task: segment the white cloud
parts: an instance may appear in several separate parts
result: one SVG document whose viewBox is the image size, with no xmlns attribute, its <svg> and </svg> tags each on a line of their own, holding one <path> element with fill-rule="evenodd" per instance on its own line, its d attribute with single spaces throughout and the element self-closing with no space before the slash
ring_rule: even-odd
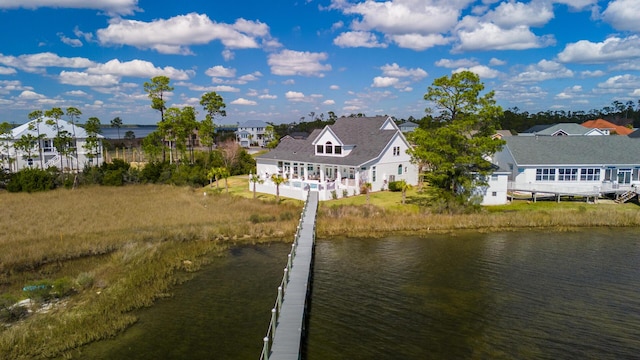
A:
<svg viewBox="0 0 640 360">
<path fill-rule="evenodd" d="M 264 36 L 268 31 L 268 27 L 261 23 L 240 19 L 234 25 L 224 24 L 213 22 L 206 14 L 188 13 L 190 14 L 176 16 L 168 19 L 162 19 L 146 22 L 134 20 L 112 19 L 108 27 L 97 31 L 99 42 L 106 45 L 128 45 L 143 49 L 153 49 L 161 53 L 186 55 L 192 53 L 188 45 L 205 44 L 217 39 L 227 48 L 234 49 L 259 48 L 256 36 Z"/>
<path fill-rule="evenodd" d="M 18 97 L 19 99 L 24 100 L 36 100 L 46 98 L 44 95 L 40 94 L 34 92 L 29 90 L 24 90 Z"/>
<path fill-rule="evenodd" d="M 452 40 L 449 38 L 447 38 L 440 34 L 429 34 L 425 35 L 414 33 L 408 33 L 410 34 L 388 35 L 387 38 L 395 43 L 402 48 L 408 48 L 414 50 L 419 51 L 439 45 L 444 45 L 448 44 Z"/>
<path fill-rule="evenodd" d="M 382 77 L 378 76 L 373 79 L 373 84 L 370 86 L 375 87 L 388 87 L 397 85 L 399 81 L 399 79 L 394 77 Z"/>
<path fill-rule="evenodd" d="M 12 75 L 17 73 L 17 71 L 13 68 L 0 66 L 0 75 Z"/>
<path fill-rule="evenodd" d="M 218 65 L 210 68 L 205 71 L 205 74 L 212 77 L 235 77 L 236 71 L 235 69 L 231 68 L 226 68 L 223 66 Z"/>
<path fill-rule="evenodd" d="M 321 104 L 326 105 L 335 105 L 335 101 L 333 100 L 328 100 L 330 99 L 326 100 Z"/>
<path fill-rule="evenodd" d="M 477 65 L 466 68 L 459 68 L 451 72 L 456 73 L 461 72 L 467 70 L 465 71 L 470 71 L 478 75 L 481 79 L 490 78 L 495 78 L 499 76 L 500 72 L 483 65 Z"/>
<path fill-rule="evenodd" d="M 279 53 L 269 55 L 268 59 L 268 63 L 271 68 L 272 73 L 276 75 L 289 76 L 296 75 L 307 76 L 325 77 L 323 72 L 331 70 L 331 66 L 320 63 L 328 58 L 327 54 L 325 53 L 302 52 L 290 50 L 284 50 Z"/>
<path fill-rule="evenodd" d="M 58 33 L 58 35 L 60 39 L 63 43 L 72 47 L 82 47 L 83 45 L 82 41 L 81 41 L 78 39 L 74 39 L 67 37 L 63 34 L 62 33 Z"/>
<path fill-rule="evenodd" d="M 615 0 L 609 2 L 608 6 L 602 14 L 602 19 L 616 29 L 622 31 L 640 32 L 640 2 L 636 0 Z"/>
<path fill-rule="evenodd" d="M 7 9 L 23 8 L 30 9 L 35 9 L 44 7 L 59 8 L 90 9 L 101 10 L 111 14 L 129 15 L 133 13 L 134 11 L 139 10 L 137 6 L 138 0 L 92 0 L 90 1 L 84 0 L 7 0 L 0 0 L 0 8 Z"/>
<path fill-rule="evenodd" d="M 117 85 L 119 82 L 119 78 L 116 76 L 108 74 L 100 75 L 94 75 L 83 72 L 66 71 L 62 71 L 59 76 L 59 81 L 64 84 L 80 86 L 108 86 Z"/>
<path fill-rule="evenodd" d="M 138 59 L 125 62 L 121 62 L 117 59 L 113 59 L 103 64 L 98 64 L 86 70 L 90 74 L 108 74 L 118 76 L 123 76 L 145 78 L 149 78 L 162 75 L 170 78 L 173 80 L 187 80 L 194 75 L 194 70 L 181 70 L 168 66 L 164 68 L 160 68 L 156 67 L 150 62 Z"/>
<path fill-rule="evenodd" d="M 66 95 L 72 96 L 85 97 L 89 95 L 85 92 L 81 90 L 73 90 L 71 91 L 65 92 Z"/>
<path fill-rule="evenodd" d="M 248 100 L 243 98 L 239 98 L 234 100 L 229 104 L 238 105 L 242 105 L 253 106 L 257 105 L 257 102 L 250 100 Z"/>
<path fill-rule="evenodd" d="M 424 35 L 449 31 L 457 23 L 461 10 L 471 1 L 428 1 L 400 0 L 380 2 L 369 0 L 351 5 L 345 2 L 342 7 L 344 14 L 363 16 L 361 20 L 354 21 L 351 25 L 351 29 L 366 31 L 376 30 L 388 34 L 407 34 L 412 33 Z"/>
<path fill-rule="evenodd" d="M 598 0 L 554 0 L 555 4 L 556 3 L 564 4 L 576 10 L 581 10 L 588 6 L 593 5 L 597 5 Z"/>
<path fill-rule="evenodd" d="M 638 88 L 640 77 L 628 74 L 610 77 L 604 82 L 598 84 L 597 87 L 602 90 L 608 93 L 621 93 L 627 91 L 632 91 Z"/>
<path fill-rule="evenodd" d="M 529 3 L 515 2 L 504 2 L 492 11 L 488 13 L 483 17 L 483 21 L 493 23 L 502 28 L 511 28 L 519 26 L 542 26 L 549 22 L 554 16 L 552 4 L 540 1 L 533 1 Z"/>
<path fill-rule="evenodd" d="M 579 63 L 590 64 L 605 63 L 613 61 L 619 61 L 640 58 L 640 36 L 633 35 L 626 38 L 611 37 L 602 42 L 596 43 L 587 40 L 583 40 L 566 45 L 563 51 L 556 55 L 559 61 L 565 63 Z"/>
<path fill-rule="evenodd" d="M 479 23 L 476 27 L 470 28 L 461 28 L 457 33 L 460 42 L 454 47 L 454 51 L 491 50 L 522 50 L 534 48 L 539 48 L 554 44 L 556 40 L 551 36 L 546 36 L 538 37 L 526 26 L 517 26 L 507 29 L 503 29 L 496 25 L 491 23 Z"/>
<path fill-rule="evenodd" d="M 5 56 L 0 53 L 0 64 L 17 68 L 29 72 L 38 72 L 44 70 L 41 68 L 51 67 L 74 68 L 86 68 L 94 65 L 94 62 L 88 59 L 79 57 L 68 58 L 66 57 L 62 57 L 50 52 L 44 52 L 46 53 L 41 53 L 26 55 L 21 55 L 17 57 L 13 56 Z"/>
<path fill-rule="evenodd" d="M 296 102 L 305 101 L 305 95 L 301 92 L 299 92 L 289 91 L 285 93 L 285 98 L 290 101 Z"/>
<path fill-rule="evenodd" d="M 376 35 L 370 32 L 360 31 L 352 31 L 350 32 L 344 32 L 334 39 L 333 43 L 338 46 L 344 48 L 364 47 L 367 48 L 385 48 L 388 46 L 383 43 L 379 43 Z"/>
<path fill-rule="evenodd" d="M 469 67 L 474 66 L 479 64 L 476 60 L 468 59 L 442 59 L 435 62 L 435 65 L 440 67 L 449 68 Z"/>
<path fill-rule="evenodd" d="M 329 88 L 332 90 L 339 90 L 340 88 L 340 86 L 338 85 L 331 85 Z"/>
<path fill-rule="evenodd" d="M 383 75 L 387 76 L 396 77 L 408 77 L 416 81 L 418 81 L 428 76 L 427 72 L 420 68 L 409 69 L 402 67 L 395 63 L 391 64 L 387 64 L 381 67 L 382 72 L 383 70 Z"/>
<path fill-rule="evenodd" d="M 574 76 L 574 72 L 568 69 L 558 62 L 545 60 L 542 60 L 536 64 L 528 66 L 526 70 L 515 76 L 510 78 L 510 81 L 517 82 L 539 82 L 551 79 L 562 78 L 570 78 Z"/>
</svg>

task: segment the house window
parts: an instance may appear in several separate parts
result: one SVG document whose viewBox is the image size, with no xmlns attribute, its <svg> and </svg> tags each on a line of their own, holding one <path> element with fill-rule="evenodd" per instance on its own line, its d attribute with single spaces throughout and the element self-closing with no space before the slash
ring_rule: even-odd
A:
<svg viewBox="0 0 640 360">
<path fill-rule="evenodd" d="M 332 154 L 333 152 L 333 148 L 332 143 L 328 141 L 325 145 L 325 152 L 328 154 Z"/>
<path fill-rule="evenodd" d="M 33 160 L 32 158 L 28 158 L 27 161 L 27 162 L 29 166 L 33 166 Z"/>
<path fill-rule="evenodd" d="M 376 166 L 372 167 L 372 182 L 375 182 L 376 180 L 376 167 L 374 167 Z"/>
<path fill-rule="evenodd" d="M 555 169 L 544 168 L 542 169 L 536 169 L 536 181 L 555 181 Z"/>
<path fill-rule="evenodd" d="M 581 169 L 580 176 L 580 181 L 600 181 L 600 169 L 598 168 L 587 168 L 585 169 Z"/>
<path fill-rule="evenodd" d="M 324 146 L 322 145 L 317 145 L 316 147 L 316 151 L 319 155 L 320 154 L 324 153 Z"/>
<path fill-rule="evenodd" d="M 46 152 L 52 152 L 53 150 L 53 141 L 50 139 L 45 139 L 43 142 L 43 150 Z"/>
<path fill-rule="evenodd" d="M 497 181 L 498 179 L 498 175 L 494 174 L 492 174 L 491 177 L 491 181 Z"/>
<path fill-rule="evenodd" d="M 400 154 L 400 147 L 398 146 L 394 147 L 393 148 L 393 156 L 399 156 Z"/>
<path fill-rule="evenodd" d="M 398 165 L 398 175 L 402 175 L 402 171 L 403 169 L 402 165 Z"/>
<path fill-rule="evenodd" d="M 495 192 L 492 192 L 491 196 L 494 197 L 498 196 L 497 195 L 497 192 L 493 191 Z"/>
<path fill-rule="evenodd" d="M 341 147 L 340 145 L 336 145 L 335 147 L 334 145 L 334 153 L 337 154 L 342 154 Z"/>
<path fill-rule="evenodd" d="M 577 179 L 577 170 L 579 169 L 565 168 L 560 168 L 562 169 L 558 169 L 558 181 L 576 181 Z"/>
</svg>

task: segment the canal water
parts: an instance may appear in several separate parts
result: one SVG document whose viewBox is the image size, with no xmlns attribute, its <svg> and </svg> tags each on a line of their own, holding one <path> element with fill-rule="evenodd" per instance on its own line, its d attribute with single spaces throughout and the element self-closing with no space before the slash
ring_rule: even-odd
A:
<svg viewBox="0 0 640 360">
<path fill-rule="evenodd" d="M 306 359 L 637 359 L 640 352 L 640 229 L 597 229 L 577 232 L 552 232 L 460 233 L 419 237 L 393 237 L 381 239 L 344 239 L 318 240 L 306 350 Z M 258 359 L 275 294 L 290 246 L 282 244 L 235 249 L 228 257 L 216 262 L 177 289 L 174 296 L 140 312 L 140 322 L 115 339 L 95 343 L 84 348 L 79 358 L 110 359 Z"/>
</svg>

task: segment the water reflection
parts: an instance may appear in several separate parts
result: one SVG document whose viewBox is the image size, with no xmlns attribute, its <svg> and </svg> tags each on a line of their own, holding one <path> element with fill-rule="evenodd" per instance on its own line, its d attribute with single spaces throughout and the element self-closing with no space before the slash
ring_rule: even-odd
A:
<svg viewBox="0 0 640 360">
<path fill-rule="evenodd" d="M 424 238 L 322 241 L 317 245 L 313 299 L 309 328 L 308 359 L 407 359 L 534 358 L 538 359 L 583 358 L 611 359 L 632 358 L 640 353 L 640 299 L 639 242 L 634 229 L 613 232 L 605 230 L 571 233 L 522 232 L 518 233 L 437 235 Z"/>
</svg>

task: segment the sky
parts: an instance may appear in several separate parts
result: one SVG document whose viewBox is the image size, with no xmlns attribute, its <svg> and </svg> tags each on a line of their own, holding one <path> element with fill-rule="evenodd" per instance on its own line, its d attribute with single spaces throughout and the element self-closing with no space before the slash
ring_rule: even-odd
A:
<svg viewBox="0 0 640 360">
<path fill-rule="evenodd" d="M 218 124 L 233 124 L 252 119 L 278 124 L 305 121 L 333 112 L 338 116 L 357 114 L 422 118 L 430 105 L 423 97 L 435 79 L 468 69 L 478 74 L 487 91 L 494 91 L 498 106 L 533 113 L 546 110 L 587 111 L 611 105 L 613 101 L 640 101 L 640 0 L 544 0 L 522 1 L 477 0 L 244 0 L 0 0 L 0 122 L 25 123 L 31 110 L 74 107 L 82 111 L 81 123 L 89 117 L 98 117 L 104 125 L 119 116 L 125 124 L 155 124 L 161 119 L 158 111 L 152 109 L 142 84 L 157 75 L 169 76 L 174 90 L 167 94 L 167 107 L 193 106 L 198 112 L 198 120 L 205 118 L 199 97 L 213 90 L 225 100 L 227 116 L 213 119 Z"/>
</svg>

